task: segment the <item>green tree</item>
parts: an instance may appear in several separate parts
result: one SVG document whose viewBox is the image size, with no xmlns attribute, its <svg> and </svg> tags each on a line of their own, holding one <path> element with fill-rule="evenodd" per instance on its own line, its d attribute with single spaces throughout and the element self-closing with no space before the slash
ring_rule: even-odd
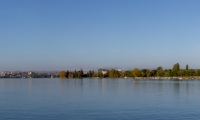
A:
<svg viewBox="0 0 200 120">
<path fill-rule="evenodd" d="M 179 70 L 178 72 L 178 76 L 184 76 L 184 71 L 183 70 Z"/>
<path fill-rule="evenodd" d="M 190 70 L 185 70 L 185 76 L 189 77 L 190 75 Z"/>
<path fill-rule="evenodd" d="M 142 69 L 141 72 L 141 77 L 147 77 L 147 73 L 146 75 L 147 72 L 147 69 Z"/>
<path fill-rule="evenodd" d="M 189 67 L 187 63 L 186 68 L 186 70 L 189 70 Z"/>
<path fill-rule="evenodd" d="M 109 70 L 109 77 L 113 78 L 114 77 L 114 73 L 115 71 L 116 70 L 113 69 Z"/>
<path fill-rule="evenodd" d="M 174 64 L 173 69 L 174 71 L 178 72 L 180 69 L 179 63 L 175 63 L 177 64 Z"/>
<path fill-rule="evenodd" d="M 74 72 L 74 76 L 73 74 L 74 78 L 78 78 L 78 74 L 76 70 Z"/>
<path fill-rule="evenodd" d="M 165 76 L 164 75 L 164 72 L 162 70 L 158 70 L 156 76 L 161 77 Z"/>
<path fill-rule="evenodd" d="M 66 78 L 66 72 L 64 71 L 60 71 L 60 78 Z"/>
<path fill-rule="evenodd" d="M 174 76 L 178 76 L 179 74 L 178 73 L 180 69 L 179 63 L 175 63 L 177 64 L 174 64 L 173 69 Z"/>
<path fill-rule="evenodd" d="M 155 77 L 157 72 L 157 70 L 151 70 L 151 77 Z"/>
<path fill-rule="evenodd" d="M 98 77 L 103 78 L 104 76 L 101 70 L 99 70 L 98 73 Z"/>
<path fill-rule="evenodd" d="M 200 70 L 197 70 L 196 72 L 196 76 L 200 76 Z"/>
<path fill-rule="evenodd" d="M 170 77 L 170 72 L 169 71 L 165 71 L 164 76 L 165 77 Z"/>
<path fill-rule="evenodd" d="M 69 75 L 69 71 L 67 70 L 66 75 L 67 79 Z"/>
<path fill-rule="evenodd" d="M 145 72 L 147 71 L 140 71 L 140 77 L 146 77 L 146 76 Z"/>
<path fill-rule="evenodd" d="M 81 78 L 83 78 L 83 70 L 81 69 L 82 70 L 78 71 L 78 76 L 79 80 Z"/>
<path fill-rule="evenodd" d="M 68 77 L 69 78 L 74 78 L 74 73 L 73 72 L 69 72 Z"/>
<path fill-rule="evenodd" d="M 171 69 L 167 70 L 169 71 L 169 75 L 170 77 L 175 76 L 174 73 L 175 72 Z"/>
<path fill-rule="evenodd" d="M 162 70 L 164 69 L 160 66 L 157 68 L 157 71 Z"/>
<path fill-rule="evenodd" d="M 129 70 L 128 71 L 124 71 L 123 75 L 124 74 L 123 78 L 124 77 L 126 77 L 124 76 L 129 77 L 133 77 L 133 73 Z"/>
<path fill-rule="evenodd" d="M 157 69 L 157 71 L 156 76 L 160 77 L 164 76 L 163 69 L 160 65 Z"/>
<path fill-rule="evenodd" d="M 98 77 L 97 74 L 97 72 L 93 71 L 91 71 L 92 75 L 92 77 Z"/>
<path fill-rule="evenodd" d="M 87 77 L 92 77 L 92 73 L 90 69 L 87 74 Z"/>
<path fill-rule="evenodd" d="M 79 77 L 82 78 L 83 78 L 84 73 L 82 69 L 83 68 L 81 68 Z"/>
<path fill-rule="evenodd" d="M 121 76 L 120 72 L 117 70 L 112 69 L 110 70 L 109 71 L 108 76 L 111 78 L 117 78 Z"/>
<path fill-rule="evenodd" d="M 133 72 L 132 70 L 133 74 L 133 77 L 140 77 L 140 70 L 138 68 L 134 68 Z"/>
<path fill-rule="evenodd" d="M 191 69 L 190 72 L 190 76 L 195 76 L 195 72 L 196 74 L 195 70 Z"/>
<path fill-rule="evenodd" d="M 151 75 L 151 70 L 147 69 L 146 72 L 146 77 L 150 77 Z"/>
<path fill-rule="evenodd" d="M 120 71 L 116 70 L 115 71 L 114 77 L 117 78 L 119 78 L 121 75 Z"/>
</svg>

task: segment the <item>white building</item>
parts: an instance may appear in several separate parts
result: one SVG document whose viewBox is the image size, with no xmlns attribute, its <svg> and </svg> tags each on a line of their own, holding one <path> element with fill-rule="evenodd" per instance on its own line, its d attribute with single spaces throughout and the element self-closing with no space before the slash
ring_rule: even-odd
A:
<svg viewBox="0 0 200 120">
<path fill-rule="evenodd" d="M 3 77 L 5 76 L 5 72 L 0 72 L 0 76 Z"/>
<path fill-rule="evenodd" d="M 104 75 L 108 73 L 108 70 L 104 69 L 99 69 L 98 72 L 100 72 Z"/>
<path fill-rule="evenodd" d="M 28 71 L 28 75 L 32 75 L 32 74 L 31 70 L 29 73 Z"/>
<path fill-rule="evenodd" d="M 108 71 L 106 70 L 102 70 L 102 74 L 104 75 L 108 73 Z"/>
<path fill-rule="evenodd" d="M 121 69 L 117 69 L 117 71 L 121 72 L 122 70 Z"/>
</svg>

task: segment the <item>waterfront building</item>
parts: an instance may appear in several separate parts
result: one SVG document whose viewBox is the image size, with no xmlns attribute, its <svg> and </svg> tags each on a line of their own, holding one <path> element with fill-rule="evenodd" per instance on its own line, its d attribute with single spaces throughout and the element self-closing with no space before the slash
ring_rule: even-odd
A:
<svg viewBox="0 0 200 120">
<path fill-rule="evenodd" d="M 0 72 L 0 77 L 5 77 L 5 72 Z"/>
<path fill-rule="evenodd" d="M 99 71 L 104 75 L 108 74 L 108 70 L 104 69 L 100 69 L 97 71 Z"/>
</svg>

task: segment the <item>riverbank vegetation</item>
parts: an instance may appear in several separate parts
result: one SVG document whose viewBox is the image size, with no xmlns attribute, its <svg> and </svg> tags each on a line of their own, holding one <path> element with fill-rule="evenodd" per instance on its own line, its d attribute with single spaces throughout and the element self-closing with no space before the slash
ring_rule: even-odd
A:
<svg viewBox="0 0 200 120">
<path fill-rule="evenodd" d="M 97 71 L 90 71 L 92 70 L 85 72 L 84 73 L 82 69 L 78 71 L 61 71 L 60 74 L 60 78 L 82 78 L 86 77 L 93 78 L 91 77 L 108 78 L 124 78 L 128 77 L 135 78 L 144 77 L 142 78 L 155 77 L 164 78 L 171 77 L 175 77 L 173 78 L 180 77 L 188 78 L 191 77 L 200 76 L 200 70 L 189 69 L 189 67 L 187 64 L 184 69 L 181 69 L 179 63 L 177 63 L 173 65 L 172 69 L 162 69 L 164 68 L 160 66 L 155 69 L 141 69 L 135 68 L 132 70 L 128 70 L 124 71 L 113 69 L 110 70 L 100 69 Z"/>
</svg>

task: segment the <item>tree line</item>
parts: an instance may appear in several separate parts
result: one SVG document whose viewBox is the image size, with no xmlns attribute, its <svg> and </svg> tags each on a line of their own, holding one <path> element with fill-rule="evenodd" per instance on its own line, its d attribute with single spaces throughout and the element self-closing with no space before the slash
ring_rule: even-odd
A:
<svg viewBox="0 0 200 120">
<path fill-rule="evenodd" d="M 200 70 L 189 69 L 189 66 L 187 65 L 186 64 L 185 69 L 181 69 L 179 63 L 175 63 L 177 64 L 174 64 L 172 69 L 163 69 L 163 67 L 161 66 L 157 67 L 157 69 L 149 70 L 151 69 L 141 69 L 135 68 L 132 70 L 121 71 L 113 69 L 109 70 L 103 70 L 101 69 L 97 71 L 89 71 L 84 73 L 82 69 L 78 71 L 61 71 L 60 73 L 60 77 L 63 78 L 82 78 L 86 77 L 93 78 L 91 77 L 108 78 L 118 78 L 131 77 L 135 78 L 136 77 L 187 77 L 196 76 L 200 76 Z"/>
</svg>

